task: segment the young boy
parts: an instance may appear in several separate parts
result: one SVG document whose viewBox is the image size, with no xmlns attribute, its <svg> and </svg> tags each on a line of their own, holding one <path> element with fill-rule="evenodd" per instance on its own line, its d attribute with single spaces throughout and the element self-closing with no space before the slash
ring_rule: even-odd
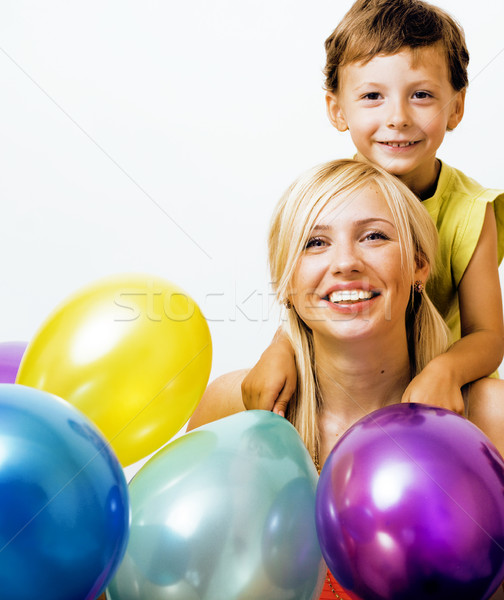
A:
<svg viewBox="0 0 504 600">
<path fill-rule="evenodd" d="M 504 382 L 486 377 L 498 368 L 504 353 L 504 333 L 498 265 L 504 254 L 504 193 L 487 189 L 437 159 L 436 154 L 446 132 L 455 128 L 463 117 L 469 57 L 462 30 L 444 11 L 421 0 L 357 0 L 326 42 L 326 101 L 329 120 L 341 132 L 348 130 L 357 149 L 357 158 L 375 163 L 398 177 L 418 196 L 436 223 L 440 237 L 437 273 L 428 280 L 429 295 L 451 329 L 454 342 L 448 351 L 430 362 L 406 389 L 402 401 L 433 404 L 464 414 L 466 400 L 468 417 L 484 431 L 504 455 Z M 242 391 L 246 408 L 263 408 L 284 414 L 296 386 L 296 371 L 290 342 L 278 333 L 273 342 L 243 382 Z"/>
</svg>

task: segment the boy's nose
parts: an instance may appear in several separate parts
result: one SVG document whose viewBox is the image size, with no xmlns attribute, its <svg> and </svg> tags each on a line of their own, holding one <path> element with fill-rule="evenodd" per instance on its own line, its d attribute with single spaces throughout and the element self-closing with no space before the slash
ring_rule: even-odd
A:
<svg viewBox="0 0 504 600">
<path fill-rule="evenodd" d="M 387 126 L 394 129 L 400 129 L 408 127 L 410 124 L 410 120 L 409 113 L 406 106 L 404 102 L 400 101 L 390 103 L 390 108 L 387 119 Z"/>
</svg>

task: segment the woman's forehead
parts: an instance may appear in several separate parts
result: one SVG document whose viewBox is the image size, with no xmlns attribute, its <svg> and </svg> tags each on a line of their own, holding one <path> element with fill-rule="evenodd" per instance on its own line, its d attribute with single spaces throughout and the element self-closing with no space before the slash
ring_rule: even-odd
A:
<svg viewBox="0 0 504 600">
<path fill-rule="evenodd" d="M 365 220 L 369 221 L 374 219 L 379 220 L 386 220 L 395 225 L 395 221 L 391 210 L 382 192 L 376 186 L 368 185 L 347 193 L 338 194 L 331 198 L 319 212 L 314 220 L 311 229 L 317 228 L 321 229 L 329 227 L 335 223 L 351 223 Z"/>
</svg>

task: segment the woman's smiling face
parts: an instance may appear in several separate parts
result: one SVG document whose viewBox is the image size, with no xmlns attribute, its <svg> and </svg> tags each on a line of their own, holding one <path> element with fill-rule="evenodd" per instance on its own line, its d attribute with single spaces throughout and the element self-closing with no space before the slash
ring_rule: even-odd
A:
<svg viewBox="0 0 504 600">
<path fill-rule="evenodd" d="M 299 316 L 312 330 L 315 337 L 322 336 L 341 340 L 361 339 L 371 335 L 384 334 L 393 331 L 405 335 L 405 312 L 410 297 L 412 281 L 403 267 L 400 239 L 392 213 L 381 192 L 370 185 L 329 202 L 318 216 L 297 264 L 290 289 L 289 297 Z M 426 274 L 417 271 L 418 278 L 425 280 Z"/>
</svg>

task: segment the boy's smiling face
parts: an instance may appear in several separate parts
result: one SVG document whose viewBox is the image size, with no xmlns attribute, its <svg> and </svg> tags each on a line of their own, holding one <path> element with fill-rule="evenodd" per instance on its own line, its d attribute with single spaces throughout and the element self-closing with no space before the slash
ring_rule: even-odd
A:
<svg viewBox="0 0 504 600">
<path fill-rule="evenodd" d="M 463 117 L 465 89 L 457 93 L 451 86 L 446 58 L 440 46 L 435 45 L 413 50 L 406 48 L 395 55 L 378 55 L 366 63 L 352 63 L 340 68 L 340 85 L 337 93 L 328 93 L 326 97 L 329 119 L 341 131 L 348 129 L 358 152 L 358 157 L 377 164 L 398 177 L 420 197 L 428 196 L 436 182 L 439 168 L 436 159 L 436 152 L 442 142 L 447 129 L 454 129 Z"/>
</svg>

